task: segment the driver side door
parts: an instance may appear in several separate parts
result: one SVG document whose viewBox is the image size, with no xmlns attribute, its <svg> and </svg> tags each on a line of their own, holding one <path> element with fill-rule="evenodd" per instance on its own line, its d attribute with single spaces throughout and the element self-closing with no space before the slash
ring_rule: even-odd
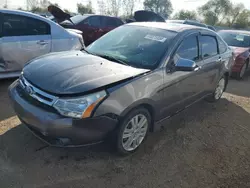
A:
<svg viewBox="0 0 250 188">
<path fill-rule="evenodd" d="M 167 70 L 164 77 L 164 85 L 166 86 L 164 90 L 164 98 L 163 96 L 164 104 L 164 116 L 166 117 L 171 116 L 192 104 L 194 102 L 199 98 L 203 90 L 203 82 L 204 82 L 201 70 L 200 70 L 198 66 L 195 70 L 191 71 L 180 71 L 175 69 L 175 66 L 181 58 L 193 61 L 198 65 L 202 62 L 200 55 L 200 51 L 198 39 L 198 33 L 196 33 L 188 36 L 184 37 L 184 39 L 178 47 L 172 57 L 167 66 Z"/>
</svg>

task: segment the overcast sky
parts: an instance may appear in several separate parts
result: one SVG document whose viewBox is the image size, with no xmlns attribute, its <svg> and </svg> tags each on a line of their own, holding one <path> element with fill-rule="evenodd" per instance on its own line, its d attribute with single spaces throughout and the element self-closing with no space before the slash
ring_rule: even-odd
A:
<svg viewBox="0 0 250 188">
<path fill-rule="evenodd" d="M 182 9 L 193 10 L 194 10 L 198 7 L 207 2 L 209 0 L 172 0 L 173 7 L 175 12 Z M 58 3 L 62 8 L 66 8 L 70 10 L 76 12 L 76 4 L 79 3 L 83 3 L 85 4 L 89 1 L 87 0 L 49 0 L 54 3 Z M 3 6 L 5 3 L 7 1 L 10 8 L 26 7 L 26 0 L 0 0 L 0 7 L 4 7 Z M 232 2 L 237 3 L 242 3 L 244 4 L 246 8 L 250 9 L 250 0 L 232 0 Z M 98 11 L 97 6 L 97 0 L 91 0 L 96 11 Z M 141 9 L 142 7 L 142 3 L 139 4 L 141 5 L 137 5 L 136 9 Z M 143 0 L 139 0 L 142 2 L 143 2 Z"/>
</svg>

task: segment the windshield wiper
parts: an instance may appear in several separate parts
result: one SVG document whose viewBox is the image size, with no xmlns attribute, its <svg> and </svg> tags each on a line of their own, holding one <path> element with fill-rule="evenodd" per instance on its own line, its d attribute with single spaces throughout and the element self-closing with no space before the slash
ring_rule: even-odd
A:
<svg viewBox="0 0 250 188">
<path fill-rule="evenodd" d="M 117 62 L 124 65 L 131 66 L 125 62 L 124 61 L 113 56 L 111 56 L 103 54 L 93 54 L 98 56 L 104 58 L 111 61 Z"/>
</svg>

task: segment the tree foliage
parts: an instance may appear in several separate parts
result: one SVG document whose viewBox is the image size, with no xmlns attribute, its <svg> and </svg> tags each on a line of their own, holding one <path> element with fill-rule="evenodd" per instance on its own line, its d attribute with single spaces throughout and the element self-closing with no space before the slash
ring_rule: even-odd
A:
<svg viewBox="0 0 250 188">
<path fill-rule="evenodd" d="M 233 26 L 238 18 L 239 18 L 244 11 L 245 9 L 244 4 L 240 3 L 236 4 L 233 4 L 231 8 L 230 9 L 229 13 L 227 17 L 227 23 L 229 27 Z"/>
<path fill-rule="evenodd" d="M 144 6 L 145 10 L 149 10 L 157 13 L 161 15 L 166 18 L 170 17 L 169 16 L 173 11 L 173 9 L 172 4 L 170 0 L 145 0 L 143 4 L 144 4 Z"/>
<path fill-rule="evenodd" d="M 183 20 L 187 19 L 192 20 L 197 20 L 197 16 L 196 12 L 192 11 L 185 10 L 181 10 L 175 14 L 173 18 L 176 19 Z"/>
<path fill-rule="evenodd" d="M 250 11 L 246 9 L 244 9 L 239 15 L 236 20 L 234 24 L 232 26 L 237 29 L 241 29 L 246 28 L 249 26 Z"/>
<path fill-rule="evenodd" d="M 123 5 L 126 18 L 127 17 L 131 17 L 133 15 L 135 7 L 135 4 L 139 1 L 137 0 L 123 0 Z"/>
<path fill-rule="evenodd" d="M 89 1 L 87 5 L 83 5 L 82 3 L 78 3 L 77 5 L 77 9 L 78 13 L 83 14 L 93 14 L 94 13 L 91 1 Z"/>
<path fill-rule="evenodd" d="M 207 24 L 214 25 L 218 23 L 221 23 L 229 13 L 231 10 L 232 4 L 230 0 L 210 0 L 198 9 L 199 14 L 204 18 L 204 20 Z"/>
</svg>

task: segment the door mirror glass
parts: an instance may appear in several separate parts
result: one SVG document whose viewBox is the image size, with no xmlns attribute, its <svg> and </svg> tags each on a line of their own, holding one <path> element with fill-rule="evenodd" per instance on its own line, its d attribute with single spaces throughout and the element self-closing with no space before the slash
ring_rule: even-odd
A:
<svg viewBox="0 0 250 188">
<path fill-rule="evenodd" d="M 182 58 L 178 58 L 180 59 L 176 62 L 175 69 L 177 71 L 193 71 L 198 67 L 196 63 L 194 61 Z"/>
</svg>

